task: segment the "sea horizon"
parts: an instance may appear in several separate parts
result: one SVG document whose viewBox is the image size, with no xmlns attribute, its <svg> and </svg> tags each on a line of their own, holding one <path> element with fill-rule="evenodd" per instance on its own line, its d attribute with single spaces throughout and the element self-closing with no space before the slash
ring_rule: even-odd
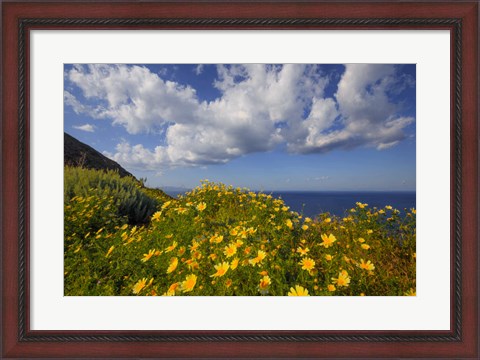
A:
<svg viewBox="0 0 480 360">
<path fill-rule="evenodd" d="M 314 193 L 398 193 L 415 193 L 417 190 L 300 190 L 294 190 L 288 189 L 274 190 L 252 189 L 246 188 L 250 191 L 257 193 L 262 193 L 266 194 L 273 193 L 305 193 L 309 192 Z M 163 187 L 159 186 L 154 187 L 161 190 L 170 195 L 170 193 L 177 194 L 182 194 L 193 190 L 193 188 L 183 188 L 167 186 Z"/>
</svg>

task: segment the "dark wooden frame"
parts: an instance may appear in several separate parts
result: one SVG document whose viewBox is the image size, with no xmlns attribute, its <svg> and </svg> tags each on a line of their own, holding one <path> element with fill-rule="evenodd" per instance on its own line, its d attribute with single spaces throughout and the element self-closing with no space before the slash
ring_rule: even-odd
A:
<svg viewBox="0 0 480 360">
<path fill-rule="evenodd" d="M 2 173 L 1 177 L 2 261 L 2 334 L 1 357 L 8 358 L 51 357 L 69 358 L 116 357 L 387 357 L 475 358 L 479 357 L 478 344 L 478 143 L 478 25 L 479 3 L 475 0 L 466 1 L 412 2 L 292 2 L 188 3 L 136 2 L 120 1 L 116 3 L 12 1 L 2 3 Z M 226 29 L 448 29 L 451 33 L 451 257 L 451 329 L 446 331 L 33 331 L 29 329 L 29 108 L 29 29 L 54 29 Z"/>
</svg>

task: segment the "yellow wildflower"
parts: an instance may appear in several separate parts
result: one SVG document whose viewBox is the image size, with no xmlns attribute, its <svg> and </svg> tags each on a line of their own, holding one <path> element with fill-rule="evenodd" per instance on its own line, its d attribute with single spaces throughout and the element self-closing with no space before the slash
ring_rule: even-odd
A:
<svg viewBox="0 0 480 360">
<path fill-rule="evenodd" d="M 332 292 L 336 290 L 335 286 L 333 284 L 329 284 L 327 287 L 328 291 Z"/>
<path fill-rule="evenodd" d="M 142 278 L 144 279 L 139 280 L 134 286 L 132 290 L 134 294 L 138 294 L 145 286 L 147 281 L 147 278 Z"/>
<path fill-rule="evenodd" d="M 189 249 L 191 253 L 195 252 L 200 245 L 201 244 L 194 240 L 192 241 L 192 245 L 189 245 Z"/>
<path fill-rule="evenodd" d="M 299 264 L 302 265 L 302 269 L 305 270 L 310 271 L 314 268 L 315 264 L 315 262 L 313 259 L 309 258 L 303 258 Z"/>
<path fill-rule="evenodd" d="M 416 296 L 416 291 L 412 288 L 411 288 L 406 292 L 403 294 L 406 296 Z"/>
<path fill-rule="evenodd" d="M 204 211 L 205 210 L 207 206 L 205 202 L 202 202 L 200 203 L 196 206 L 197 210 L 202 211 Z"/>
<path fill-rule="evenodd" d="M 328 254 L 327 255 L 326 253 L 325 258 L 327 261 L 331 261 L 333 259 L 332 255 Z"/>
<path fill-rule="evenodd" d="M 170 263 L 167 270 L 167 274 L 168 274 L 174 271 L 177 267 L 178 263 L 178 258 L 176 257 L 174 257 L 170 259 Z"/>
<path fill-rule="evenodd" d="M 368 271 L 373 271 L 375 268 L 374 264 L 369 260 L 366 262 L 365 263 L 363 259 L 361 259 L 360 268 L 364 269 Z"/>
<path fill-rule="evenodd" d="M 301 254 L 301 256 L 304 256 L 310 251 L 308 247 L 304 249 L 300 247 L 298 247 L 297 250 L 297 252 Z"/>
<path fill-rule="evenodd" d="M 362 248 L 366 250 L 370 249 L 370 246 L 367 244 L 362 244 L 361 247 Z"/>
<path fill-rule="evenodd" d="M 310 296 L 307 289 L 303 288 L 302 286 L 296 285 L 295 284 L 295 288 L 291 287 L 289 293 L 288 291 L 288 296 Z"/>
<path fill-rule="evenodd" d="M 192 291 L 196 283 L 197 277 L 195 274 L 191 274 L 187 276 L 185 281 L 182 282 L 181 285 L 182 292 L 188 292 Z"/>
<path fill-rule="evenodd" d="M 171 245 L 165 249 L 165 253 L 173 251 L 176 247 L 178 245 L 176 241 L 175 241 L 171 244 L 173 245 Z"/>
<path fill-rule="evenodd" d="M 356 205 L 360 208 L 362 209 L 366 207 L 367 205 L 368 207 L 368 204 L 359 202 L 357 202 Z"/>
<path fill-rule="evenodd" d="M 306 226 L 305 223 L 302 227 L 302 231 L 303 229 L 304 231 L 308 229 L 309 228 L 307 224 Z"/>
<path fill-rule="evenodd" d="M 169 288 L 167 292 L 162 295 L 164 296 L 174 296 L 175 294 L 176 289 L 180 286 L 180 283 L 177 282 L 177 283 L 172 284 Z"/>
<path fill-rule="evenodd" d="M 339 274 L 338 278 L 332 278 L 333 282 L 339 286 L 349 287 L 348 286 L 349 284 L 351 279 L 350 278 L 347 271 L 346 270 L 342 270 Z"/>
<path fill-rule="evenodd" d="M 220 264 L 214 266 L 217 271 L 216 273 L 210 276 L 211 277 L 219 277 L 223 276 L 227 272 L 229 268 L 229 264 L 226 262 L 224 262 Z"/>
<path fill-rule="evenodd" d="M 239 236 L 244 239 L 247 238 L 248 234 L 249 236 L 249 231 L 245 229 L 243 229 L 238 233 L 238 237 Z"/>
<path fill-rule="evenodd" d="M 152 221 L 155 221 L 160 220 L 160 215 L 161 217 L 162 213 L 161 211 L 158 211 L 152 215 Z"/>
<path fill-rule="evenodd" d="M 211 243 L 217 243 L 217 244 L 221 242 L 222 242 L 224 237 L 221 235 L 216 234 L 212 236 L 209 241 Z"/>
<path fill-rule="evenodd" d="M 148 254 L 144 254 L 144 257 L 140 260 L 143 262 L 145 262 L 149 260 L 155 253 L 155 249 L 151 250 L 149 250 Z"/>
<path fill-rule="evenodd" d="M 333 243 L 337 240 L 335 236 L 332 234 L 331 233 L 328 237 L 326 234 L 322 234 L 321 237 L 323 241 L 320 245 L 325 247 L 326 248 L 327 248 L 333 245 Z"/>
<path fill-rule="evenodd" d="M 178 214 L 183 214 L 187 212 L 189 210 L 186 208 L 180 207 L 176 209 L 174 210 L 176 210 Z"/>
<path fill-rule="evenodd" d="M 112 245 L 109 249 L 106 255 L 104 256 L 107 257 L 111 254 L 114 249 L 115 246 Z"/>
<path fill-rule="evenodd" d="M 257 257 L 249 260 L 249 263 L 255 266 L 255 265 L 260 263 L 266 256 L 266 253 L 264 251 L 260 250 L 258 250 Z"/>
<path fill-rule="evenodd" d="M 270 284 L 271 284 L 271 280 L 269 276 L 267 275 L 265 275 L 260 281 L 259 287 L 262 291 L 263 290 L 267 289 Z"/>
<path fill-rule="evenodd" d="M 198 262 L 191 259 L 191 262 L 189 263 L 187 263 L 187 265 L 190 270 L 195 269 L 199 269 L 199 265 Z"/>
<path fill-rule="evenodd" d="M 170 286 L 168 291 L 171 292 L 175 292 L 175 291 L 180 284 L 181 283 L 176 282 L 178 283 L 175 283 Z"/>
<path fill-rule="evenodd" d="M 234 243 L 225 247 L 224 253 L 227 258 L 231 257 L 236 254 L 237 250 L 237 247 L 235 243 Z"/>
<path fill-rule="evenodd" d="M 237 258 L 235 258 L 231 263 L 230 267 L 232 271 L 233 270 L 236 269 L 239 263 L 239 259 Z"/>
<path fill-rule="evenodd" d="M 293 229 L 293 224 L 291 220 L 289 219 L 287 219 L 285 223 L 286 225 L 289 229 Z"/>
</svg>

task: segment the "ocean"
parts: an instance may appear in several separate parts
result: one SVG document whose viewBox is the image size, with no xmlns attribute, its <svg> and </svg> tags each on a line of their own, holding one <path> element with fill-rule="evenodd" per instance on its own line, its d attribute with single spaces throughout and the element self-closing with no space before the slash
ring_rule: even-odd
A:
<svg viewBox="0 0 480 360">
<path fill-rule="evenodd" d="M 382 208 L 389 205 L 403 212 L 404 209 L 416 208 L 416 192 L 376 192 L 332 191 L 318 192 L 310 191 L 266 192 L 265 190 L 264 194 L 270 194 L 275 197 L 281 197 L 286 204 L 292 210 L 309 217 L 314 217 L 320 213 L 327 212 L 333 215 L 340 216 L 344 216 L 345 212 L 354 207 L 356 202 L 366 203 L 371 207 Z M 166 192 L 171 196 L 176 197 L 180 192 Z"/>
<path fill-rule="evenodd" d="M 369 207 L 373 207 L 382 208 L 389 205 L 403 212 L 404 209 L 416 208 L 416 192 L 331 192 L 271 192 L 272 196 L 281 197 L 284 201 L 292 210 L 300 213 L 305 216 L 314 217 L 320 213 L 327 212 L 333 215 L 342 216 L 358 202 L 367 203 Z"/>
</svg>

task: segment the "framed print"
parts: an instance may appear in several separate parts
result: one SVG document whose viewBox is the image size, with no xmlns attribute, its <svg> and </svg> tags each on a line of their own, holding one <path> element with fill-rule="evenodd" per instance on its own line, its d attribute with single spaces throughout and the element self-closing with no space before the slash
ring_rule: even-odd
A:
<svg viewBox="0 0 480 360">
<path fill-rule="evenodd" d="M 478 2 L 333 2 L 100 2 L 3 2 L 2 7 L 2 356 L 6 358 L 55 357 L 228 357 L 427 357 L 478 358 Z"/>
</svg>

